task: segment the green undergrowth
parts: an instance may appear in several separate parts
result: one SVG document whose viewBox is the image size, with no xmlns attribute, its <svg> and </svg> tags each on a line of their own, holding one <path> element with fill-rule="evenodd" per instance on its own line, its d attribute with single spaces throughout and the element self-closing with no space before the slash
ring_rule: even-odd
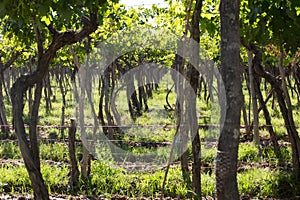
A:
<svg viewBox="0 0 300 200">
<path fill-rule="evenodd" d="M 115 194 L 125 195 L 131 197 L 155 197 L 159 196 L 164 175 L 164 171 L 160 170 L 152 173 L 144 173 L 140 172 L 132 173 L 127 172 L 123 169 L 117 168 L 112 168 L 98 161 L 93 161 L 92 166 L 90 179 L 85 182 L 81 180 L 79 185 L 77 194 L 82 194 L 104 196 L 109 197 Z M 252 168 L 238 173 L 237 177 L 239 190 L 241 195 L 249 195 L 254 198 L 283 197 L 287 198 L 296 195 L 296 186 L 293 180 L 293 176 L 286 172 L 278 170 Z M 0 179 L 0 193 L 32 193 L 30 181 L 26 170 L 24 166 L 15 166 L 2 164 L 0 167 L 1 178 Z M 43 163 L 41 167 L 42 173 L 50 193 L 70 194 L 70 189 L 68 185 L 69 168 L 68 165 L 51 165 Z M 180 167 L 172 167 L 169 172 L 168 179 L 165 188 L 165 195 L 182 199 L 190 197 L 192 194 L 191 189 L 186 186 L 182 180 Z M 202 173 L 201 177 L 202 187 L 202 196 L 214 196 L 215 192 L 215 178 L 214 173 Z"/>
<path fill-rule="evenodd" d="M 0 146 L 0 158 L 3 159 L 19 159 L 21 158 L 21 154 L 19 146 L 12 142 L 2 142 Z"/>
<path fill-rule="evenodd" d="M 27 171 L 23 165 L 17 165 L 15 166 L 3 164 L 0 167 L 1 178 L 0 179 L 0 193 L 9 193 L 13 194 L 20 193 L 32 193 L 31 183 L 28 175 Z M 43 175 L 45 182 L 48 186 L 49 193 L 62 193 L 68 189 L 68 177 L 69 169 L 67 165 L 62 165 L 58 166 L 45 164 L 42 164 L 41 168 L 41 172 Z"/>
<path fill-rule="evenodd" d="M 293 175 L 286 172 L 278 171 L 280 170 L 260 169 L 254 168 L 245 171 L 237 175 L 238 183 L 238 187 L 241 195 L 249 195 L 252 197 L 264 198 L 263 199 L 272 197 L 283 198 L 290 198 L 296 195 L 300 195 L 296 193 L 297 189 L 295 183 Z"/>
<path fill-rule="evenodd" d="M 261 168 L 252 166 L 251 163 L 256 163 L 263 162 L 273 164 L 278 162 L 271 146 L 266 147 L 259 152 L 256 146 L 250 143 L 240 143 L 238 160 L 250 165 L 239 171 L 238 176 L 239 190 L 241 195 L 249 195 L 254 198 L 281 197 L 287 197 L 296 195 L 296 188 L 293 176 L 289 174 L 287 170 L 282 170 L 275 168 L 267 167 Z M 159 196 L 164 173 L 163 169 L 151 173 L 141 172 L 131 173 L 122 168 L 112 168 L 108 165 L 96 160 L 92 162 L 91 178 L 86 183 L 81 180 L 78 190 L 78 194 L 86 194 L 90 195 L 94 194 L 108 197 L 114 194 L 119 194 L 134 197 L 142 197 L 140 196 L 154 197 Z M 68 157 L 68 152 L 67 145 L 63 143 L 43 144 L 40 145 L 40 153 L 42 161 L 42 173 L 50 193 L 70 194 L 70 189 L 68 185 L 69 176 Z M 11 193 L 32 193 L 31 186 L 26 169 L 23 165 L 2 164 L 0 167 L 0 192 Z M 215 177 L 213 171 L 214 163 L 216 155 L 216 147 L 202 145 L 202 163 L 209 163 L 204 168 L 202 175 L 202 190 L 203 196 L 214 196 L 215 192 Z M 179 165 L 174 165 L 170 170 L 166 187 L 165 192 L 167 196 L 182 198 L 186 198 L 192 195 L 191 189 L 186 186 L 182 179 Z M 8 158 L 17 159 L 22 158 L 17 145 L 13 143 L 3 143 L 0 147 L 0 152 L 1 158 L 8 159 Z M 289 147 L 281 148 L 285 160 L 291 160 L 291 151 Z M 78 157 L 80 161 L 80 147 L 77 147 Z M 56 161 L 49 163 L 47 160 Z M 12 158 L 8 155 L 14 155 Z M 206 168 L 212 168 L 209 170 L 205 169 Z"/>
<path fill-rule="evenodd" d="M 40 143 L 40 159 L 43 160 L 48 160 L 56 162 L 68 162 L 69 160 L 68 146 L 64 143 Z M 10 142 L 6 142 L 8 143 L 2 143 L 0 146 L 0 159 L 22 159 L 21 154 L 19 146 L 17 144 Z M 79 159 L 82 157 L 81 152 L 81 148 L 79 145 L 76 149 L 77 157 Z"/>
<path fill-rule="evenodd" d="M 270 145 L 266 146 L 262 146 L 258 147 L 252 144 L 248 143 L 240 143 L 239 146 L 238 160 L 240 161 L 247 162 L 266 162 L 272 164 L 278 164 L 279 159 L 275 153 L 274 150 L 273 146 Z M 281 158 L 287 163 L 293 162 L 292 161 L 292 156 L 291 147 L 289 146 L 282 146 L 280 149 Z"/>
</svg>

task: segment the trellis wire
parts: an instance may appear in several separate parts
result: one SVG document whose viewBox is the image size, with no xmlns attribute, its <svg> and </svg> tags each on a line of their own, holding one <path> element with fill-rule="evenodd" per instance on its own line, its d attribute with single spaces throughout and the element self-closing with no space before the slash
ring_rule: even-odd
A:
<svg viewBox="0 0 300 200">
<path fill-rule="evenodd" d="M 175 124 L 161 125 L 144 125 L 134 124 L 132 125 L 105 125 L 95 126 L 87 125 L 83 127 L 86 128 L 96 128 L 94 127 L 101 128 L 132 128 L 143 127 L 166 128 L 176 128 L 177 125 Z M 37 125 L 37 128 L 40 129 L 46 129 L 55 128 L 59 129 L 64 128 L 69 128 L 71 127 L 67 125 L 61 126 L 63 125 Z M 260 128 L 269 127 L 285 127 L 289 126 L 297 128 L 300 128 L 300 126 L 294 125 L 290 125 L 280 124 L 278 125 L 259 125 Z M 198 125 L 200 129 L 204 127 L 217 128 L 221 127 L 220 126 L 219 124 L 198 124 Z M 13 129 L 13 125 L 0 125 L 0 128 L 4 127 L 8 127 Z M 240 128 L 244 128 L 247 127 L 246 125 L 241 125 Z M 180 125 L 183 127 L 185 126 L 189 126 L 188 124 L 184 125 L 185 124 Z M 25 128 L 29 128 L 29 125 L 25 125 Z M 248 125 L 248 128 L 249 127 L 254 126 L 256 125 Z"/>
</svg>

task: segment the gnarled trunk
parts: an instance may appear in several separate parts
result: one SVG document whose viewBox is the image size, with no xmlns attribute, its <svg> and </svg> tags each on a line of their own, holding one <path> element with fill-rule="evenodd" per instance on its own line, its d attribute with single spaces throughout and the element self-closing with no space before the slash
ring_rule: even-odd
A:
<svg viewBox="0 0 300 200">
<path fill-rule="evenodd" d="M 55 56 L 57 51 L 66 45 L 75 43 L 81 40 L 96 30 L 98 26 L 97 21 L 97 14 L 91 14 L 90 19 L 85 21 L 84 27 L 78 31 L 73 31 L 59 32 L 52 27 L 49 29 L 53 35 L 53 40 L 47 50 L 43 50 L 41 35 L 37 28 L 35 19 L 34 17 L 33 22 L 38 44 L 38 62 L 36 71 L 29 75 L 24 75 L 17 79 L 11 90 L 13 115 L 14 119 L 13 123 L 16 135 L 17 136 L 22 156 L 32 184 L 35 196 L 35 199 L 44 200 L 48 200 L 49 198 L 48 189 L 43 180 L 39 167 L 39 163 L 35 162 L 37 156 L 34 156 L 36 149 L 29 145 L 31 143 L 37 141 L 36 136 L 32 135 L 32 141 L 29 142 L 26 137 L 26 133 L 24 125 L 23 115 L 24 103 L 24 98 L 27 90 L 37 84 L 39 88 L 39 84 L 44 78 L 48 72 L 50 64 Z M 34 118 L 38 119 L 38 110 L 31 113 L 35 114 Z M 36 101 L 37 105 L 34 109 L 38 108 L 39 101 Z M 31 126 L 31 130 L 36 129 L 36 126 Z M 41 91 L 40 87 L 37 94 Z M 31 124 L 35 125 L 36 123 Z"/>
<path fill-rule="evenodd" d="M 21 76 L 14 84 L 11 90 L 11 95 L 15 98 L 12 98 L 13 113 L 14 119 L 13 123 L 16 135 L 17 136 L 22 155 L 27 171 L 28 171 L 30 180 L 31 180 L 33 189 L 34 189 L 35 199 L 49 200 L 48 189 L 45 184 L 40 171 L 40 167 L 39 163 L 40 162 L 36 163 L 37 156 L 36 158 L 36 152 L 33 152 L 36 146 L 32 149 L 30 147 L 26 137 L 26 135 L 23 118 L 24 99 L 23 99 L 27 88 L 29 87 L 28 80 L 31 76 Z M 37 139 L 32 137 L 34 135 L 31 135 L 31 147 L 33 142 L 34 144 Z M 31 126 L 31 128 L 36 128 L 36 126 Z"/>
</svg>

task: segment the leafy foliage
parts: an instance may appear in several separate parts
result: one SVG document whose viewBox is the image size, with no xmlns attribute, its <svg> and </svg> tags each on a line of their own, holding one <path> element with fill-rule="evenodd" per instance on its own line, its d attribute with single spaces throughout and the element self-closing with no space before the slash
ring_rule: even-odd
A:
<svg viewBox="0 0 300 200">
<path fill-rule="evenodd" d="M 241 30 L 243 38 L 248 41 L 255 41 L 261 45 L 274 44 L 279 47 L 283 47 L 287 52 L 296 52 L 300 44 L 300 34 L 297 30 L 300 26 L 299 1 L 293 0 L 287 0 L 283 1 L 275 0 L 271 1 L 267 0 L 263 0 L 257 1 L 252 0 L 250 1 L 242 1 L 241 12 Z"/>
</svg>

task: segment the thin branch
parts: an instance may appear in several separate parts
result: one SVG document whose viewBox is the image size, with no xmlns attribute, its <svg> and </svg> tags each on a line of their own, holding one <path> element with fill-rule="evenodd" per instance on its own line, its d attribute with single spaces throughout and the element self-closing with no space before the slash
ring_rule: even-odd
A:
<svg viewBox="0 0 300 200">
<path fill-rule="evenodd" d="M 37 21 L 36 16 L 33 16 L 32 21 L 33 19 L 33 26 L 36 37 L 37 42 L 38 46 L 38 56 L 40 57 L 43 53 L 44 52 L 43 41 L 40 31 L 37 25 Z"/>
<path fill-rule="evenodd" d="M 190 0 L 188 7 L 186 18 L 186 22 L 185 33 L 186 35 L 189 29 L 190 31 L 190 25 L 189 21 L 190 19 L 190 15 L 192 7 L 193 0 Z"/>
<path fill-rule="evenodd" d="M 193 39 L 197 42 L 199 43 L 200 41 L 200 29 L 199 27 L 201 15 L 202 5 L 203 0 L 196 0 L 194 11 L 192 16 L 192 20 L 191 25 L 192 26 L 190 31 L 192 32 L 191 34 Z"/>
<path fill-rule="evenodd" d="M 77 70 L 80 69 L 81 66 L 79 61 L 78 57 L 75 52 L 72 45 L 69 45 L 69 51 L 73 58 L 74 63 L 77 68 Z"/>
</svg>

